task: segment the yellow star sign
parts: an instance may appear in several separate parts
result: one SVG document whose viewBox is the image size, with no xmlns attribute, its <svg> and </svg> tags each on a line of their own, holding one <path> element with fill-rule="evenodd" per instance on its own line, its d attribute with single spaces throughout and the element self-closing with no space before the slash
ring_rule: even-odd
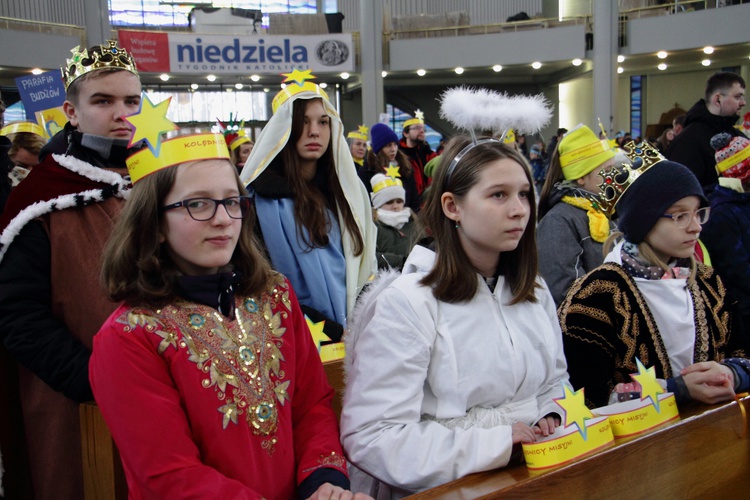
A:
<svg viewBox="0 0 750 500">
<path fill-rule="evenodd" d="M 593 413 L 586 407 L 584 397 L 584 392 L 583 388 L 574 392 L 571 386 L 563 381 L 563 398 L 553 398 L 564 411 L 564 428 L 574 424 L 576 425 L 584 440 L 586 440 L 586 431 L 585 420 L 590 419 L 594 417 Z"/>
<path fill-rule="evenodd" d="M 282 75 L 286 77 L 283 81 L 285 83 L 293 81 L 299 85 L 302 86 L 306 80 L 317 78 L 311 74 L 313 70 L 305 70 L 303 71 L 296 69 L 289 73 L 282 73 Z"/>
<path fill-rule="evenodd" d="M 359 125 L 358 128 L 358 132 L 364 136 L 366 138 L 369 132 L 369 127 L 363 125 Z"/>
<path fill-rule="evenodd" d="M 142 140 L 146 141 L 154 156 L 158 156 L 161 143 L 161 135 L 166 132 L 177 130 L 179 127 L 166 117 L 168 108 L 171 101 L 171 97 L 168 98 L 156 105 L 152 103 L 147 94 L 143 93 L 139 111 L 123 119 L 135 129 L 128 148 Z"/>
<path fill-rule="evenodd" d="M 394 179 L 401 176 L 399 172 L 399 167 L 395 165 L 389 165 L 385 170 L 385 175 Z"/>
<path fill-rule="evenodd" d="M 419 121 L 424 121 L 424 112 L 423 112 L 419 109 L 417 109 L 414 114 L 416 119 L 421 120 Z"/>
<path fill-rule="evenodd" d="M 309 317 L 305 316 L 306 321 L 315 343 L 319 353 L 321 352 L 321 343 L 332 341 L 323 331 L 325 323 L 325 320 L 317 323 L 312 322 Z"/>
<path fill-rule="evenodd" d="M 631 374 L 631 378 L 632 378 L 641 385 L 641 401 L 650 398 L 653 405 L 658 412 L 660 412 L 658 394 L 665 392 L 656 379 L 655 368 L 653 367 L 646 369 L 639 359 L 637 357 L 636 359 L 638 370 L 638 374 Z"/>
</svg>

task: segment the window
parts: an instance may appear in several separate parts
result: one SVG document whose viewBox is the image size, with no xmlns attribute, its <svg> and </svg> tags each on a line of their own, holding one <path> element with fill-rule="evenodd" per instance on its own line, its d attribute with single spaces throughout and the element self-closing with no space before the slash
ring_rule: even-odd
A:
<svg viewBox="0 0 750 500">
<path fill-rule="evenodd" d="M 640 76 L 632 76 L 630 80 L 630 125 L 632 138 L 641 137 L 642 111 L 642 87 L 645 82 L 646 77 Z"/>
</svg>

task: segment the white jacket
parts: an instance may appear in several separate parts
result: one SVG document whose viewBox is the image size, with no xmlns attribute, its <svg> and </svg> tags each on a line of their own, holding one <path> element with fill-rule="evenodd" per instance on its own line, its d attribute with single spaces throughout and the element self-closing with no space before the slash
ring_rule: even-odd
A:
<svg viewBox="0 0 750 500">
<path fill-rule="evenodd" d="M 532 425 L 550 412 L 561 412 L 551 398 L 562 396 L 561 381 L 567 380 L 561 333 L 552 296 L 540 278 L 541 289 L 537 291 L 538 302 L 507 305 L 511 297 L 510 290 L 501 276 L 493 294 L 478 274 L 473 278 L 479 281 L 478 293 L 471 301 L 455 304 L 437 301 L 430 290 L 417 282 L 433 267 L 435 253 L 418 245 L 410 255 L 401 275 L 364 296 L 353 317 L 347 339 L 347 382 L 341 419 L 342 443 L 350 461 L 365 472 L 395 488 L 411 491 L 419 491 L 445 483 L 471 473 L 502 467 L 508 464 L 512 448 L 511 423 L 517 421 Z"/>
</svg>

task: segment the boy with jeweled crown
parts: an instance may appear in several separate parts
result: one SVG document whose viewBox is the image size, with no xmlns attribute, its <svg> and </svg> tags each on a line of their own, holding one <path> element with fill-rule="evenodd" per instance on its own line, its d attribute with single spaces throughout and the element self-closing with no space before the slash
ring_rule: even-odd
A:
<svg viewBox="0 0 750 500">
<path fill-rule="evenodd" d="M 0 220 L 0 337 L 5 347 L 19 363 L 19 388 L 34 498 L 83 499 L 83 489 L 80 428 L 78 403 L 93 399 L 88 379 L 88 364 L 93 336 L 116 305 L 107 299 L 98 281 L 101 253 L 129 189 L 125 159 L 132 151 L 132 130 L 124 117 L 138 111 L 141 103 L 141 85 L 134 58 L 112 40 L 88 49 L 75 48 L 61 71 L 67 99 L 62 107 L 69 121 L 40 152 L 40 163 L 12 193 Z M 31 492 L 23 491 L 23 497 L 31 497 Z M 23 436 L 19 428 L 13 435 Z M 17 403 L 2 406 L 18 407 Z"/>
</svg>

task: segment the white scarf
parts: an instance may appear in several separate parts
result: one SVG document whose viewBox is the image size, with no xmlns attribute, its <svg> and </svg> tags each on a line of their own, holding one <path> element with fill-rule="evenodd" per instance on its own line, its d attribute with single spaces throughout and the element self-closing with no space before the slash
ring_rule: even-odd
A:
<svg viewBox="0 0 750 500">
<path fill-rule="evenodd" d="M 388 226 L 393 227 L 400 230 L 409 220 L 411 216 L 411 208 L 406 207 L 399 212 L 377 208 L 377 220 Z"/>
</svg>

